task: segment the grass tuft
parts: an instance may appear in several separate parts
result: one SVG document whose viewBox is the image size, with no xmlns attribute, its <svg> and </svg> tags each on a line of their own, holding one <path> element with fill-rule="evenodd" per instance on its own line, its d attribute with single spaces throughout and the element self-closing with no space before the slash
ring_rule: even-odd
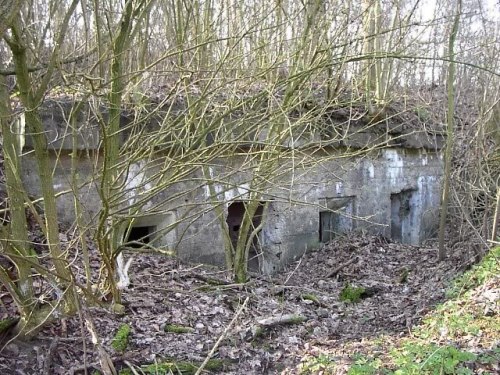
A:
<svg viewBox="0 0 500 375">
<path fill-rule="evenodd" d="M 345 302 L 354 303 L 359 302 L 362 296 L 365 292 L 365 288 L 361 287 L 356 287 L 349 284 L 347 284 L 342 290 L 340 294 L 340 300 Z"/>
</svg>

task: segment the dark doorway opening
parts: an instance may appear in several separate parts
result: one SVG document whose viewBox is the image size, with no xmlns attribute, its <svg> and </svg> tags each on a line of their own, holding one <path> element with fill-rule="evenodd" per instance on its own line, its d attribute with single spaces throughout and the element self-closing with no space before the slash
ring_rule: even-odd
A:
<svg viewBox="0 0 500 375">
<path fill-rule="evenodd" d="M 152 241 L 152 236 L 156 231 L 156 226 L 135 226 L 137 227 L 132 227 L 126 240 L 129 246 L 135 248 L 139 248 L 146 244 L 150 244 Z"/>
<path fill-rule="evenodd" d="M 334 238 L 334 224 L 335 220 L 333 212 L 321 211 L 319 218 L 319 235 L 321 243 L 326 243 L 330 241 Z"/>
<path fill-rule="evenodd" d="M 325 204 L 329 210 L 321 211 L 319 213 L 319 241 L 322 243 L 327 243 L 333 240 L 336 236 L 350 232 L 354 229 L 354 222 L 353 218 L 354 214 L 354 197 L 342 197 L 340 198 L 325 198 Z"/>
<path fill-rule="evenodd" d="M 236 248 L 241 226 L 246 210 L 247 202 L 243 201 L 235 201 L 228 205 L 227 225 L 229 229 L 229 233 L 233 247 Z M 248 269 L 254 271 L 259 271 L 259 256 L 261 252 L 259 233 L 253 239 L 252 245 L 250 246 L 248 258 Z M 249 235 L 261 224 L 265 202 L 259 202 L 259 205 L 252 219 L 252 224 Z"/>
<path fill-rule="evenodd" d="M 411 243 L 411 239 L 413 226 L 412 219 L 413 215 L 412 198 L 414 190 L 404 190 L 399 193 L 391 194 L 391 238 L 402 243 Z"/>
</svg>

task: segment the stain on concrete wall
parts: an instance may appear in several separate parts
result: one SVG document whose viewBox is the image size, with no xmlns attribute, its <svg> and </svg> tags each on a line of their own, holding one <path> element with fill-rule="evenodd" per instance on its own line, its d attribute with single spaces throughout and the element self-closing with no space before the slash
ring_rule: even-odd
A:
<svg viewBox="0 0 500 375">
<path fill-rule="evenodd" d="M 350 232 L 354 229 L 355 207 L 355 197 L 337 197 L 333 198 L 328 198 L 320 199 L 320 205 L 325 208 L 319 211 L 319 241 L 322 243 L 326 243 L 338 236 Z"/>
<path fill-rule="evenodd" d="M 408 244 L 418 244 L 419 238 L 419 226 L 417 222 L 416 211 L 417 213 L 416 201 L 415 197 L 416 195 L 414 190 L 408 189 L 400 192 L 391 194 L 391 237 L 393 240 Z"/>
</svg>

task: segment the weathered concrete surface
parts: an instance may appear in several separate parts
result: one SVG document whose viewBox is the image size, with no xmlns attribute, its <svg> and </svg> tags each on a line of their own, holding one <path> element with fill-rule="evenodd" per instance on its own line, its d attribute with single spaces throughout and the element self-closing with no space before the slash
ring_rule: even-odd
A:
<svg viewBox="0 0 500 375">
<path fill-rule="evenodd" d="M 243 155 L 211 160 L 207 177 L 200 166 L 192 169 L 189 174 L 173 181 L 173 173 L 162 172 L 162 166 L 167 165 L 168 157 L 159 153 L 154 164 L 143 162 L 132 164 L 119 197 L 121 210 L 115 213 L 121 217 L 134 217 L 133 226 L 157 227 L 151 245 L 175 251 L 184 260 L 224 265 L 224 244 L 221 223 L 227 220 L 228 206 L 233 202 L 247 200 L 249 188 L 259 193 L 257 199 L 269 204 L 258 239 L 260 270 L 267 274 L 281 268 L 308 250 L 319 246 L 320 242 L 351 229 L 396 237 L 406 243 L 417 244 L 434 234 L 437 227 L 443 161 L 439 150 L 442 139 L 436 136 L 395 127 L 390 132 L 352 133 L 351 138 L 343 135 L 329 143 L 320 153 L 305 151 L 299 153 L 289 152 L 285 162 L 273 166 L 264 184 L 255 185 L 252 174 L 256 167 Z M 77 196 L 84 209 L 86 223 L 95 224 L 101 208 L 98 177 L 101 160 L 98 123 L 82 115 L 77 121 L 81 143 L 77 171 L 78 183 Z M 72 141 L 64 121 L 68 113 L 61 114 L 53 107 L 42 114 L 53 151 L 55 163 L 54 180 L 56 191 L 62 195 L 58 197 L 58 208 L 61 221 L 67 224 L 74 223 L 74 190 L 70 174 Z M 26 153 L 23 159 L 24 182 L 31 196 L 39 196 L 40 192 L 35 161 L 31 153 Z M 137 212 L 130 212 L 129 207 L 157 188 L 160 179 L 166 185 L 143 202 Z M 222 208 L 225 218 L 217 218 L 215 205 Z M 369 151 L 352 152 L 363 148 L 373 148 Z M 207 186 L 208 179 L 213 183 L 212 190 Z M 127 124 L 131 120 L 124 116 L 123 123 Z M 346 152 L 351 152 L 352 156 L 345 158 Z"/>
<path fill-rule="evenodd" d="M 300 256 L 304 251 L 320 246 L 320 212 L 338 211 L 341 218 L 343 205 L 331 204 L 335 199 L 348 197 L 352 204 L 352 210 L 347 217 L 353 229 L 362 229 L 370 233 L 377 233 L 390 237 L 392 217 L 391 195 L 411 190 L 412 194 L 409 204 L 409 218 L 405 223 L 405 234 L 400 239 L 404 242 L 416 245 L 434 233 L 437 227 L 442 165 L 441 155 L 420 150 L 385 149 L 370 154 L 345 160 L 334 158 L 320 163 L 313 169 L 295 168 L 293 181 L 291 175 L 281 176 L 276 185 L 262 189 L 260 200 L 270 202 L 264 225 L 260 234 L 261 262 L 261 271 L 268 273 L 280 268 Z M 223 207 L 227 216 L 228 204 L 236 200 L 245 201 L 251 181 L 250 173 L 235 174 L 214 186 L 219 193 L 217 197 L 211 197 L 199 171 L 194 178 L 173 184 L 154 196 L 149 205 L 162 204 L 161 213 L 153 213 L 147 204 L 137 215 L 136 226 L 149 226 L 156 225 L 159 232 L 154 245 L 173 250 L 183 259 L 222 265 L 224 261 L 223 236 L 220 223 L 210 201 L 215 201 Z M 96 182 L 90 179 L 94 169 L 90 161 L 81 160 L 79 170 L 82 183 L 79 196 L 89 222 L 95 221 L 100 209 L 100 203 Z M 61 157 L 54 174 L 57 192 L 71 191 L 68 173 L 69 158 Z M 58 207 L 61 220 L 68 224 L 74 221 L 73 195 L 69 193 L 58 198 Z M 33 159 L 26 159 L 24 179 L 32 195 L 39 194 Z M 225 160 L 217 167 L 210 167 L 215 180 L 222 180 L 229 161 Z M 244 161 L 233 158 L 230 162 L 233 167 Z"/>
</svg>

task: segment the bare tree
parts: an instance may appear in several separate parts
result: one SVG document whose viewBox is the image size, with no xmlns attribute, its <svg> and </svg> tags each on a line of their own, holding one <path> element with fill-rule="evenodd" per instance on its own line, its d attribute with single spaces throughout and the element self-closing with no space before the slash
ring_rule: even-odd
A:
<svg viewBox="0 0 500 375">
<path fill-rule="evenodd" d="M 448 98 L 447 119 L 447 143 L 445 153 L 445 164 L 444 181 L 441 208 L 441 215 L 439 233 L 439 260 L 443 260 L 446 256 L 444 238 L 449 198 L 449 190 L 451 174 L 451 165 L 452 151 L 454 139 L 454 116 L 455 96 L 454 92 L 455 78 L 455 57 L 454 48 L 459 26 L 460 19 L 462 8 L 462 0 L 457 1 L 454 23 L 449 38 L 448 50 L 450 58 L 449 68 L 448 68 L 447 91 Z"/>
<path fill-rule="evenodd" d="M 416 113 L 423 122 L 418 132 L 427 133 L 426 126 L 447 120 L 446 180 L 443 191 L 458 204 L 448 211 L 444 198 L 440 241 L 442 246 L 447 211 L 476 228 L 474 232 L 479 239 L 494 238 L 494 206 L 497 202 L 498 150 L 498 33 L 484 11 L 455 9 L 454 19 L 447 17 L 453 4 L 439 0 L 430 15 L 422 11 L 423 2 L 413 0 L 348 2 L 335 0 L 219 1 L 126 0 L 54 2 L 47 0 L 24 6 L 21 1 L 1 1 L 0 32 L 5 42 L 0 43 L 1 76 L 16 81 L 0 84 L 2 126 L 7 192 L 10 202 L 10 225 L 1 233 L 2 253 L 18 270 L 19 281 L 8 280 L 5 268 L 0 268 L 0 278 L 26 317 L 30 309 L 23 309 L 35 298 L 28 283 L 34 269 L 66 296 L 67 312 L 71 312 L 69 288 L 76 287 L 90 302 L 111 291 L 113 302 L 120 304 L 116 259 L 134 244 L 127 239 L 135 223 L 146 215 L 162 215 L 181 207 L 184 214 L 151 235 L 161 237 L 176 229 L 183 240 L 202 215 L 210 215 L 220 224 L 222 241 L 226 251 L 226 265 L 237 282 L 248 280 L 248 263 L 262 227 L 255 216 L 265 216 L 272 203 L 311 204 L 292 196 L 274 196 L 273 189 L 280 185 L 292 192 L 298 172 L 337 157 L 357 156 L 385 146 L 386 139 L 365 149 L 329 156 L 327 148 L 346 139 L 326 121 L 329 108 L 356 108 L 369 128 L 384 126 L 389 122 L 385 109 L 399 102 L 398 112 Z M 27 136 L 32 137 L 42 188 L 44 229 L 55 271 L 41 266 L 27 244 L 25 208 L 33 206 L 19 177 L 23 162 L 20 130 L 23 110 Z M 58 167 L 60 150 L 49 151 L 39 111 L 45 100 L 61 95 L 71 99 L 66 131 L 72 136 L 70 184 L 65 192 L 56 194 L 51 172 Z M 73 198 L 78 249 L 81 245 L 85 285 L 76 283 L 59 236 L 56 196 L 65 193 Z M 100 149 L 79 149 L 78 116 L 98 123 L 101 143 Z M 237 238 L 232 238 L 226 221 L 228 205 L 237 200 L 243 204 L 244 212 Z M 87 218 L 80 191 L 97 186 L 101 208 L 92 219 Z M 90 266 L 88 240 L 93 235 L 103 271 L 96 295 L 90 290 L 96 276 Z M 179 198 L 207 191 L 208 203 Z M 86 180 L 78 176 L 81 165 L 91 165 L 92 175 Z M 470 116 L 462 121 L 458 109 L 469 102 Z M 458 30 L 459 21 L 476 26 Z M 485 202 L 485 211 L 478 212 L 477 201 Z M 447 67 L 447 94 L 443 89 Z"/>
</svg>

